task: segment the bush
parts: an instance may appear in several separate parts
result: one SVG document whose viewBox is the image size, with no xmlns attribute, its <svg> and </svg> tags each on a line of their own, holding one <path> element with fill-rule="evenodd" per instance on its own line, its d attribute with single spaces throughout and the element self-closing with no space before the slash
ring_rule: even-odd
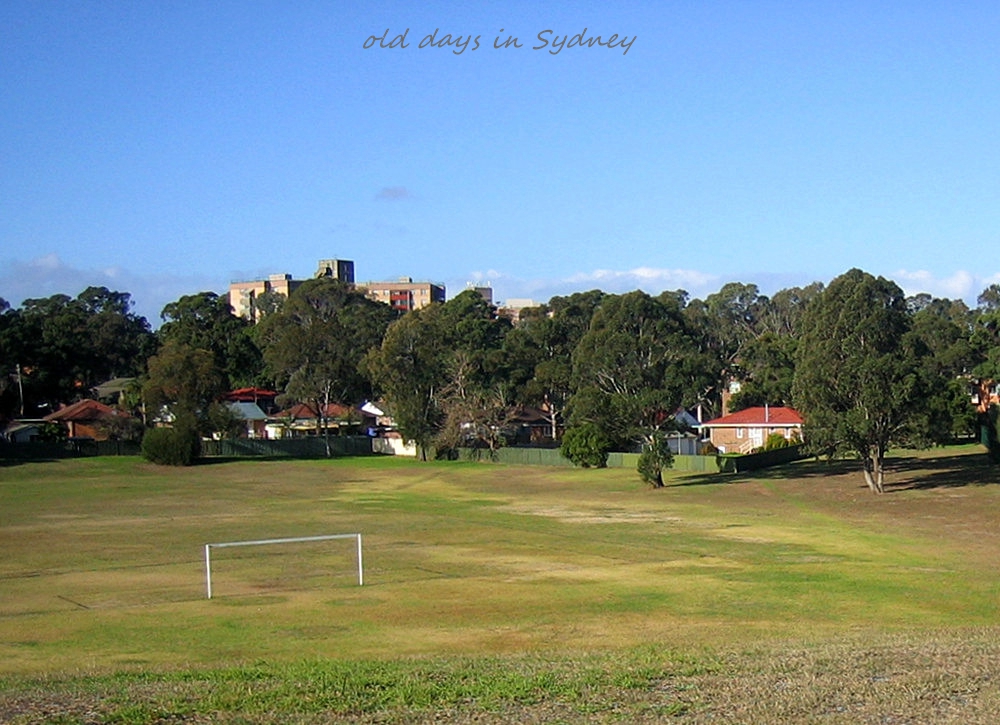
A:
<svg viewBox="0 0 1000 725">
<path fill-rule="evenodd" d="M 179 424 L 172 428 L 154 428 L 146 431 L 142 441 L 141 450 L 142 456 L 150 462 L 162 465 L 187 466 L 193 464 L 200 454 L 200 438 L 195 428 L 189 425 Z"/>
<path fill-rule="evenodd" d="M 775 432 L 769 435 L 762 450 L 767 451 L 785 448 L 792 445 L 792 441 L 788 440 L 783 434 Z"/>
<path fill-rule="evenodd" d="M 645 445 L 637 463 L 637 471 L 644 482 L 658 488 L 663 486 L 662 471 L 671 467 L 673 463 L 673 455 L 665 437 L 661 435 L 655 435 L 650 443 Z"/>
<path fill-rule="evenodd" d="M 575 464 L 584 467 L 605 467 L 610 449 L 610 441 L 598 427 L 590 422 L 580 426 L 568 429 L 564 435 L 560 448 L 560 454 Z"/>
</svg>

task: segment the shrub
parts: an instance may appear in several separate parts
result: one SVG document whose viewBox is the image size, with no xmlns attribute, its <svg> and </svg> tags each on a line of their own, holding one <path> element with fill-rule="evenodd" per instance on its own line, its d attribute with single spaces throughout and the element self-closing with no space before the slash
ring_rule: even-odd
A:
<svg viewBox="0 0 1000 725">
<path fill-rule="evenodd" d="M 141 450 L 142 456 L 148 461 L 162 465 L 187 466 L 193 464 L 200 454 L 200 438 L 194 426 L 178 423 L 172 428 L 154 428 L 146 431 L 142 441 Z"/>
<path fill-rule="evenodd" d="M 637 463 L 637 471 L 644 482 L 658 488 L 663 486 L 662 471 L 673 466 L 673 456 L 665 436 L 655 434 L 650 443 L 645 445 Z"/>
<path fill-rule="evenodd" d="M 610 440 L 595 424 L 587 423 L 580 426 L 568 429 L 565 433 L 560 448 L 560 453 L 575 464 L 584 467 L 605 467 L 610 447 Z"/>
<path fill-rule="evenodd" d="M 788 447 L 793 444 L 783 434 L 775 432 L 777 433 L 771 433 L 767 438 L 763 450 L 766 451 L 774 450 Z"/>
</svg>

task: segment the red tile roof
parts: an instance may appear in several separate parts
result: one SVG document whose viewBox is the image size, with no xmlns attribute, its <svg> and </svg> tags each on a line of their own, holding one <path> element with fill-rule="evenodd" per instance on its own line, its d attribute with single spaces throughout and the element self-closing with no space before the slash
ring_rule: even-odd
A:
<svg viewBox="0 0 1000 725">
<path fill-rule="evenodd" d="M 278 392 L 261 388 L 249 387 L 237 389 L 229 392 L 221 397 L 225 400 L 235 402 L 255 402 L 259 399 L 272 399 L 278 396 Z"/>
<path fill-rule="evenodd" d="M 45 416 L 46 421 L 93 421 L 115 416 L 123 415 L 127 417 L 126 413 L 110 407 L 95 400 L 85 399 L 66 406 Z"/>
<path fill-rule="evenodd" d="M 702 426 L 755 426 L 803 425 L 803 420 L 797 411 L 791 408 L 776 406 L 770 407 L 752 407 L 702 423 Z"/>
</svg>

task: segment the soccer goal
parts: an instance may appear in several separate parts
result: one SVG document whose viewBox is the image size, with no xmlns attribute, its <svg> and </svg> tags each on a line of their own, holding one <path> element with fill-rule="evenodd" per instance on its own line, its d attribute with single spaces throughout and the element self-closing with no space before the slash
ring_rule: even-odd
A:
<svg viewBox="0 0 1000 725">
<path fill-rule="evenodd" d="M 362 546 L 362 537 L 360 533 L 352 533 L 301 537 L 211 543 L 205 545 L 206 584 L 208 600 L 212 598 L 212 573 L 211 550 L 221 548 L 255 546 L 312 542 L 341 539 L 356 539 L 357 551 L 358 586 L 364 586 Z"/>
</svg>

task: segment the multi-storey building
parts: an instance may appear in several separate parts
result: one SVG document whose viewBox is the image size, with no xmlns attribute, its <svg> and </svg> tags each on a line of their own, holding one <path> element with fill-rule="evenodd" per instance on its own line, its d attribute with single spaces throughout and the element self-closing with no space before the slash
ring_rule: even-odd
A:
<svg viewBox="0 0 1000 725">
<path fill-rule="evenodd" d="M 260 315 L 257 303 L 259 297 L 266 292 L 273 292 L 288 296 L 301 284 L 302 280 L 293 280 L 290 274 L 274 274 L 263 280 L 241 281 L 231 282 L 229 289 L 229 301 L 235 315 L 243 317 L 256 322 Z"/>
<path fill-rule="evenodd" d="M 231 282 L 229 289 L 229 301 L 235 315 L 244 317 L 255 322 L 261 317 L 257 299 L 266 292 L 274 292 L 287 297 L 305 280 L 294 280 L 290 274 L 272 274 L 267 279 Z M 350 284 L 354 284 L 354 262 L 348 260 L 324 259 L 319 261 L 315 277 L 332 277 Z"/>
<path fill-rule="evenodd" d="M 369 297 L 388 304 L 396 310 L 404 312 L 424 307 L 434 302 L 445 302 L 445 286 L 427 282 L 414 282 L 410 277 L 402 277 L 396 282 L 367 282 L 357 285 L 361 288 L 365 289 Z"/>
<path fill-rule="evenodd" d="M 364 289 L 371 298 L 385 303 L 397 310 L 403 312 L 424 307 L 434 302 L 444 302 L 446 295 L 445 286 L 428 282 L 415 282 L 408 276 L 393 282 L 368 282 L 356 285 L 359 289 Z M 260 317 L 259 299 L 264 293 L 273 292 L 287 297 L 305 281 L 292 279 L 291 274 L 273 274 L 266 279 L 231 282 L 229 290 L 229 301 L 236 315 L 255 321 Z M 330 277 L 354 285 L 355 281 L 354 261 L 324 258 L 319 261 L 315 277 Z M 492 290 L 488 288 L 477 288 L 480 294 L 489 293 L 488 301 L 492 301 Z"/>
<path fill-rule="evenodd" d="M 329 259 L 320 260 L 314 277 L 330 277 L 340 280 L 349 284 L 354 284 L 355 280 L 354 262 L 349 260 Z"/>
</svg>

